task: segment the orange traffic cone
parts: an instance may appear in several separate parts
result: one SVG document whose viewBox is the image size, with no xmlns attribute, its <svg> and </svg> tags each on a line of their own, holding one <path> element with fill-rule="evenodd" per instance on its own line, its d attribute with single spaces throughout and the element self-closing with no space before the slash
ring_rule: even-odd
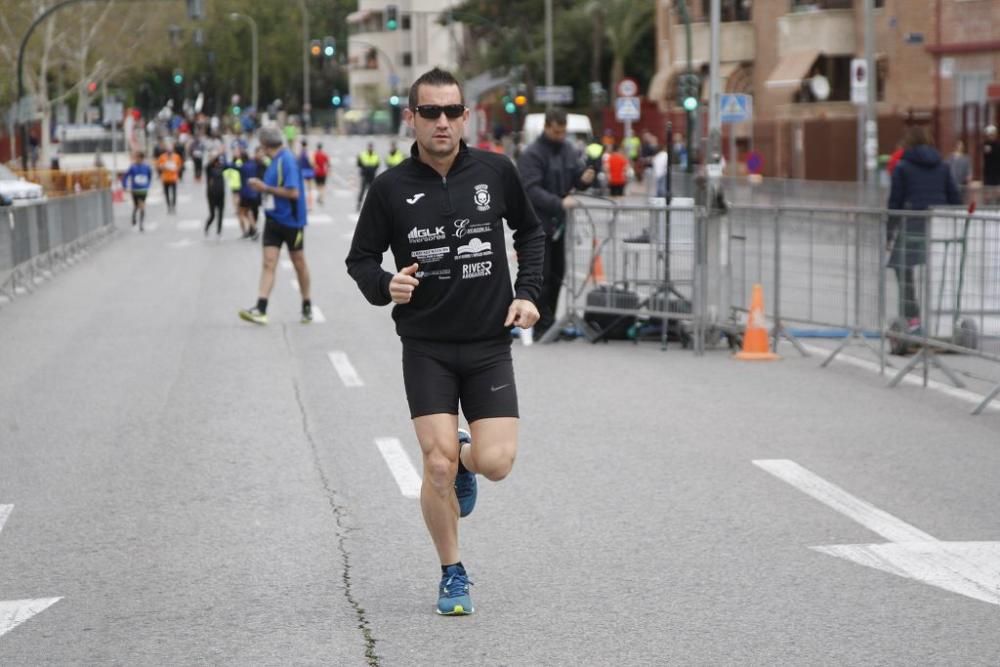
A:
<svg viewBox="0 0 1000 667">
<path fill-rule="evenodd" d="M 770 351 L 769 338 L 767 330 L 763 325 L 764 317 L 764 306 L 763 289 L 760 284 L 755 284 L 753 288 L 748 323 L 743 336 L 743 350 L 735 355 L 735 359 L 746 360 L 778 360 L 780 356 Z"/>
<path fill-rule="evenodd" d="M 588 277 L 595 285 L 606 284 L 607 282 L 602 259 L 598 246 L 596 237 L 592 244 L 593 259 L 592 259 L 590 275 Z"/>
</svg>

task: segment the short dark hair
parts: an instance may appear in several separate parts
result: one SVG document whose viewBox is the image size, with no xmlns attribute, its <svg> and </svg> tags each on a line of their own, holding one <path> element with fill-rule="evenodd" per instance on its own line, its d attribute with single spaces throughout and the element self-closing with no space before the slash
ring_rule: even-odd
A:
<svg viewBox="0 0 1000 667">
<path fill-rule="evenodd" d="M 544 121 L 544 125 L 547 127 L 552 125 L 567 126 L 567 112 L 563 109 L 558 107 L 554 107 L 546 111 Z"/>
<path fill-rule="evenodd" d="M 462 104 L 464 105 L 464 92 L 461 85 L 451 72 L 450 72 L 437 67 L 424 73 L 418 79 L 414 81 L 409 90 L 408 105 L 410 109 L 415 109 L 418 104 L 418 90 L 421 85 L 436 86 L 447 86 L 454 85 L 458 87 Z"/>
</svg>

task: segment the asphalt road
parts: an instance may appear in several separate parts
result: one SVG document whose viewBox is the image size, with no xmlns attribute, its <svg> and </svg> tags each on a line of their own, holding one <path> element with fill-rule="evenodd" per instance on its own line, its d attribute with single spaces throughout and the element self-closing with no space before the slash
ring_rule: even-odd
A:
<svg viewBox="0 0 1000 667">
<path fill-rule="evenodd" d="M 153 196 L 145 234 L 127 227 L 128 205 L 120 205 L 117 237 L 31 294 L 0 306 L 0 664 L 245 665 L 995 665 L 1000 663 L 1000 483 L 1000 410 L 970 418 L 967 404 L 936 391 L 907 385 L 891 391 L 880 376 L 848 363 L 820 370 L 819 359 L 789 354 L 776 364 L 739 363 L 719 348 L 698 359 L 676 345 L 663 352 L 656 343 L 514 345 L 523 427 L 514 474 L 500 484 L 481 482 L 479 507 L 460 527 L 477 613 L 460 619 L 433 614 L 439 570 L 415 500 L 404 496 L 375 441 L 394 437 L 419 471 L 419 456 L 402 393 L 399 346 L 387 310 L 367 305 L 343 265 L 356 215 L 354 157 L 362 138 L 330 140 L 336 173 L 305 237 L 317 304 L 326 321 L 300 325 L 293 270 L 280 268 L 266 328 L 241 322 L 236 310 L 253 304 L 261 252 L 228 222 L 221 239 L 202 237 L 205 197 L 187 178 L 175 217 Z M 854 563 L 810 547 L 898 542 L 898 533 L 934 536 L 909 575 Z M 935 544 L 984 542 L 976 576 L 987 587 L 978 599 L 927 583 L 955 572 Z M 754 462 L 791 460 L 860 502 L 814 486 L 823 502 Z M 344 352 L 361 384 L 348 387 L 329 360 L 330 352 Z M 16 608 L 26 620 L 12 628 Z"/>
</svg>

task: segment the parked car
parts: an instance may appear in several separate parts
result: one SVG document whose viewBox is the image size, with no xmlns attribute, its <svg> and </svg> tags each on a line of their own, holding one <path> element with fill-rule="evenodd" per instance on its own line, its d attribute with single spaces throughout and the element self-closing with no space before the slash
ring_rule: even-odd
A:
<svg viewBox="0 0 1000 667">
<path fill-rule="evenodd" d="M 45 198 L 44 190 L 42 186 L 25 180 L 19 177 L 7 167 L 0 165 L 0 194 L 6 199 L 12 200 L 15 205 L 39 201 Z"/>
</svg>

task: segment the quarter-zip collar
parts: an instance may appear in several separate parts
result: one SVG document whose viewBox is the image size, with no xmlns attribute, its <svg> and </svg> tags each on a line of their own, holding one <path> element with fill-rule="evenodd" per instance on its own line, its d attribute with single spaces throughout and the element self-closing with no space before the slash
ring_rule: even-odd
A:
<svg viewBox="0 0 1000 667">
<path fill-rule="evenodd" d="M 448 171 L 449 176 L 468 158 L 469 150 L 466 141 L 460 139 L 459 149 Z M 421 160 L 417 142 L 414 142 L 411 147 L 411 156 L 415 164 L 431 173 L 436 177 L 446 180 L 447 176 L 442 177 L 435 169 Z"/>
</svg>

